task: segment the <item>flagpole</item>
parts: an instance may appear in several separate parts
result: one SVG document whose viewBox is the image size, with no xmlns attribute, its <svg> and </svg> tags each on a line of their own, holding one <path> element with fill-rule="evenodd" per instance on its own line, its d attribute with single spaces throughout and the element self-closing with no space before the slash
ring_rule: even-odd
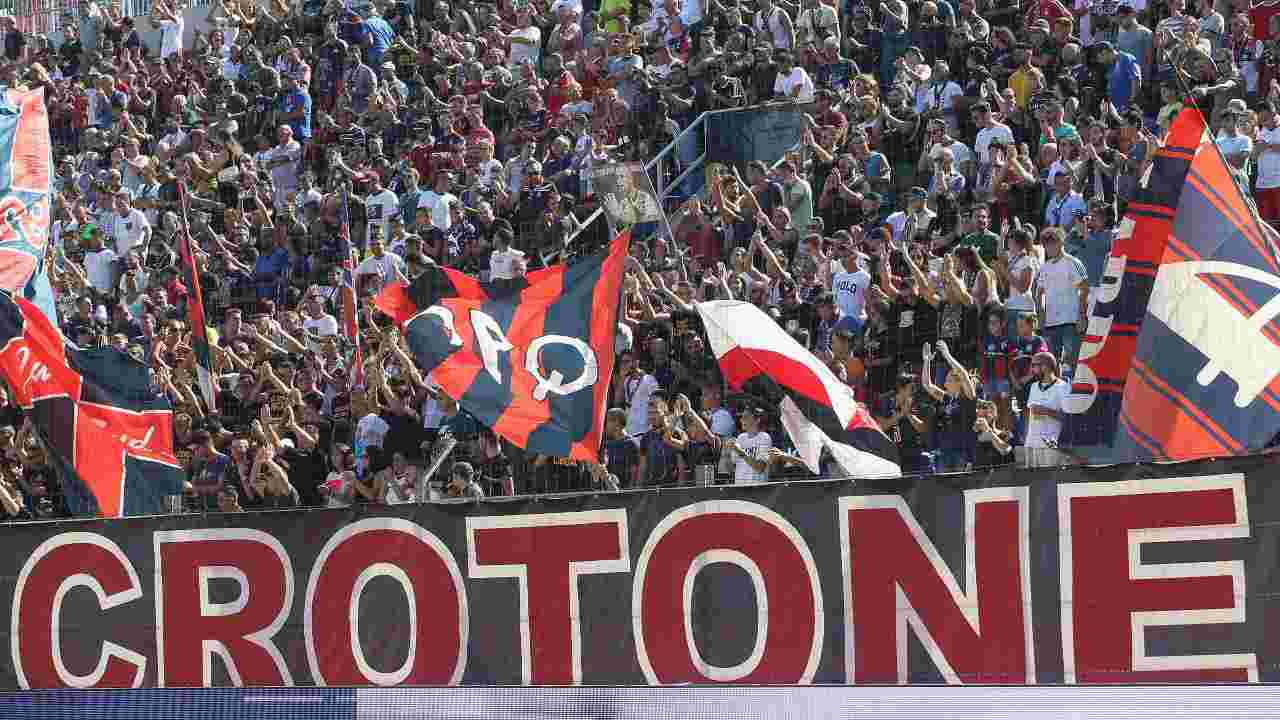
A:
<svg viewBox="0 0 1280 720">
<path fill-rule="evenodd" d="M 178 183 L 182 229 L 180 242 L 182 258 L 190 277 L 190 294 L 187 306 L 187 318 L 192 332 L 191 351 L 195 354 L 196 376 L 201 393 L 210 413 L 217 413 L 217 389 L 212 377 L 212 361 L 204 310 L 203 297 L 189 224 L 189 195 L 185 184 L 180 179 Z"/>
<path fill-rule="evenodd" d="M 343 187 L 340 236 L 343 242 L 342 291 L 343 298 L 344 328 L 353 347 L 352 366 L 349 376 L 354 387 L 362 387 L 365 382 L 363 353 L 360 342 L 358 308 L 358 298 L 356 294 L 354 248 L 351 239 L 349 212 L 349 203 L 350 187 Z"/>
<path fill-rule="evenodd" d="M 1189 77 L 1175 61 L 1170 50 L 1166 47 L 1161 49 L 1172 70 L 1179 89 L 1187 98 L 1190 106 L 1200 118 L 1210 137 L 1210 144 L 1225 167 L 1231 170 L 1233 166 L 1217 144 L 1214 130 L 1196 102 L 1193 90 L 1188 84 Z M 1251 214 L 1259 226 L 1270 232 L 1269 237 L 1274 260 L 1280 261 L 1280 233 L 1268 222 L 1262 219 L 1258 213 L 1255 200 L 1249 192 L 1241 188 L 1241 197 L 1245 199 Z"/>
</svg>

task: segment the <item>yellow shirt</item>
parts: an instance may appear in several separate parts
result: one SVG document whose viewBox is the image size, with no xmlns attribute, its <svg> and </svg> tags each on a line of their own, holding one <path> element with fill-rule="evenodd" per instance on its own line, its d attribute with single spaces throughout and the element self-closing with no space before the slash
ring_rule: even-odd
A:
<svg viewBox="0 0 1280 720">
<path fill-rule="evenodd" d="M 1014 91 L 1016 103 L 1019 109 L 1025 110 L 1032 95 L 1036 89 L 1043 86 L 1043 75 L 1040 69 L 1020 67 L 1009 77 L 1008 87 Z"/>
</svg>

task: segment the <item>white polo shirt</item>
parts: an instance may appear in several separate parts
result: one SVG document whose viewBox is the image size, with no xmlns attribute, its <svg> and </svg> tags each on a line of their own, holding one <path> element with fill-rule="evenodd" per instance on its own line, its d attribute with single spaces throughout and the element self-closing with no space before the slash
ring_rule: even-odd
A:
<svg viewBox="0 0 1280 720">
<path fill-rule="evenodd" d="M 757 461 L 767 461 L 769 449 L 773 447 L 770 435 L 762 430 L 753 434 L 741 433 L 736 439 L 736 443 L 741 450 Z M 768 480 L 768 471 L 761 472 L 757 471 L 741 457 L 735 453 L 734 474 L 736 484 L 759 482 Z"/>
</svg>

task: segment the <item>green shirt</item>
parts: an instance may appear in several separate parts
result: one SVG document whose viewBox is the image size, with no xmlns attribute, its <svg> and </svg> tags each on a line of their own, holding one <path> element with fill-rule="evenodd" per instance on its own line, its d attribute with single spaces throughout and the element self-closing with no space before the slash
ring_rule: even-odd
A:
<svg viewBox="0 0 1280 720">
<path fill-rule="evenodd" d="M 957 246 L 966 246 L 974 248 L 986 264 L 992 263 L 996 259 L 999 236 L 988 230 L 980 233 L 971 233 L 963 237 L 958 241 Z"/>
<path fill-rule="evenodd" d="M 630 0 L 603 0 L 600 6 L 599 12 L 601 17 L 607 16 L 613 11 L 619 8 L 623 8 L 630 12 L 631 6 Z M 604 29 L 608 32 L 621 32 L 622 28 L 621 22 L 617 19 L 610 19 L 604 23 Z"/>
<path fill-rule="evenodd" d="M 813 194 L 808 182 L 802 179 L 797 179 L 795 183 L 790 185 L 784 185 L 784 203 L 791 214 L 792 227 L 796 228 L 802 237 L 809 233 L 809 225 L 813 216 Z"/>
</svg>

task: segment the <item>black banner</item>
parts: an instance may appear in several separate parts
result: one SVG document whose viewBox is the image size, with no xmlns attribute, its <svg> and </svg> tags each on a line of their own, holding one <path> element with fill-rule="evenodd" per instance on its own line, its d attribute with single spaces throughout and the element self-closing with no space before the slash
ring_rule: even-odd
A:
<svg viewBox="0 0 1280 720">
<path fill-rule="evenodd" d="M 0 679 L 5 688 L 48 687 L 515 684 L 838 683 L 966 682 L 996 683 L 1235 682 L 1279 680 L 1280 624 L 1267 622 L 1280 608 L 1276 557 L 1278 492 L 1272 484 L 1271 457 L 1175 465 L 980 473 L 878 483 L 820 482 L 594 495 L 569 498 L 9 525 L 0 530 L 7 550 L 1 590 L 10 611 L 10 658 Z"/>
</svg>

